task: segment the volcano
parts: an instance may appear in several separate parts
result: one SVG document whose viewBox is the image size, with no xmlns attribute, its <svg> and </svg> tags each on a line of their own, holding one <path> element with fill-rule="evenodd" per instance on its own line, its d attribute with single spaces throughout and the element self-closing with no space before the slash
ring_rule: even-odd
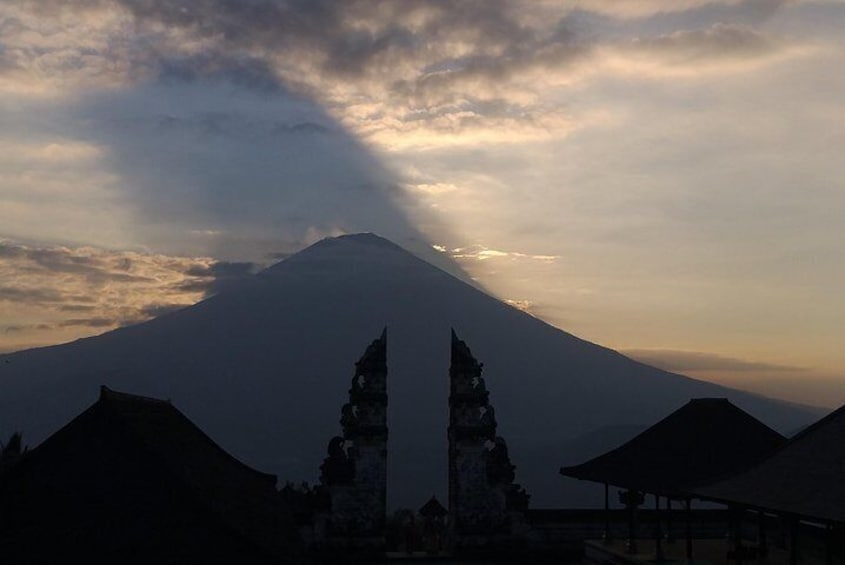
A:
<svg viewBox="0 0 845 565">
<path fill-rule="evenodd" d="M 140 324 L 66 344 L 0 355 L 0 436 L 20 429 L 31 446 L 41 441 L 95 401 L 101 384 L 122 391 L 168 399 L 225 449 L 249 465 L 294 482 L 315 481 L 330 438 L 340 433 L 339 419 L 358 357 L 370 342 L 388 327 L 389 506 L 418 507 L 434 493 L 442 498 L 446 487 L 450 328 L 454 329 L 484 364 L 484 375 L 497 416 L 499 433 L 507 440 L 519 482 L 531 493 L 534 507 L 579 506 L 589 500 L 557 473 L 562 464 L 576 464 L 610 446 L 594 438 L 609 437 L 601 430 L 626 430 L 632 435 L 696 397 L 725 397 L 779 431 L 793 431 L 819 416 L 811 409 L 662 371 L 578 338 L 506 304 L 376 235 L 358 234 L 322 240 L 236 286 L 195 305 Z"/>
</svg>

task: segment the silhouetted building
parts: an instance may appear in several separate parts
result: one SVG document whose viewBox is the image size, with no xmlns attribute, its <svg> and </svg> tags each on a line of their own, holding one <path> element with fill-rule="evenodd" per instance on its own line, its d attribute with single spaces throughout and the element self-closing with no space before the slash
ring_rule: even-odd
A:
<svg viewBox="0 0 845 565">
<path fill-rule="evenodd" d="M 374 340 L 357 363 L 349 392 L 349 402 L 342 407 L 341 423 L 343 435 L 332 438 L 329 443 L 327 457 L 321 466 L 320 491 L 324 506 L 316 531 L 317 541 L 340 545 L 383 547 L 385 542 L 387 467 L 387 421 L 386 356 L 387 338 L 385 329 L 379 339 Z"/>
<path fill-rule="evenodd" d="M 103 387 L 98 401 L 36 448 L 26 453 L 5 475 L 0 486 L 0 553 L 4 563 L 100 562 L 119 563 L 275 563 L 296 561 L 302 554 L 296 533 L 275 489 L 276 477 L 253 470 L 226 453 L 169 402 L 116 392 Z"/>
<path fill-rule="evenodd" d="M 745 468 L 761 460 L 785 443 L 786 438 L 723 398 L 702 398 L 691 400 L 685 405 L 621 446 L 582 464 L 561 469 L 561 474 L 572 477 L 665 496 L 684 497 L 690 488 Z"/>
<path fill-rule="evenodd" d="M 418 511 L 421 516 L 427 519 L 444 520 L 448 515 L 448 510 L 439 502 L 435 496 L 432 496 Z"/>
<path fill-rule="evenodd" d="M 733 507 L 759 511 L 757 515 L 776 514 L 785 525 L 790 539 L 787 544 L 791 563 L 814 561 L 832 563 L 845 563 L 845 405 L 797 434 L 780 449 L 758 464 L 742 472 L 711 484 L 693 489 L 696 496 L 727 504 Z M 760 523 L 756 540 L 757 546 L 766 544 L 766 535 Z M 812 548 L 806 544 L 812 538 L 824 540 L 819 548 Z M 801 537 L 801 522 L 815 524 L 815 531 L 805 528 Z M 805 541 L 803 550 L 799 536 Z"/>
<path fill-rule="evenodd" d="M 499 538 L 506 540 L 525 527 L 524 513 L 528 506 L 529 496 L 515 481 L 515 466 L 511 464 L 505 440 L 497 435 L 497 421 L 482 374 L 482 365 L 472 355 L 466 344 L 452 330 L 451 339 L 450 393 L 449 401 L 450 419 L 448 431 L 449 449 L 449 510 L 453 542 L 456 547 L 485 545 Z"/>
<path fill-rule="evenodd" d="M 789 514 L 798 517 L 820 520 L 831 523 L 845 524 L 845 405 L 797 434 L 780 449 L 754 467 L 734 476 L 694 490 L 695 494 L 728 503 L 738 503 L 749 507 Z"/>
<path fill-rule="evenodd" d="M 422 519 L 422 545 L 428 555 L 440 555 L 448 549 L 448 545 L 447 534 L 448 536 L 447 524 L 448 510 L 439 502 L 435 496 L 432 496 L 419 510 L 418 512 Z"/>
<path fill-rule="evenodd" d="M 785 438 L 761 422 L 723 398 L 706 398 L 693 400 L 619 447 L 580 465 L 561 468 L 560 473 L 567 476 L 605 484 L 605 508 L 609 507 L 608 484 L 626 488 L 620 495 L 620 502 L 629 509 L 629 530 L 628 549 L 631 554 L 637 552 L 637 507 L 645 503 L 645 493 L 654 494 L 656 510 L 660 508 L 660 497 L 683 500 L 689 510 L 691 489 L 720 477 L 740 471 L 760 461 L 784 444 Z M 654 534 L 658 559 L 662 559 L 662 541 L 661 521 L 658 517 Z M 687 525 L 687 558 L 692 558 L 692 546 L 689 525 Z M 605 536 L 609 538 L 609 524 Z"/>
</svg>

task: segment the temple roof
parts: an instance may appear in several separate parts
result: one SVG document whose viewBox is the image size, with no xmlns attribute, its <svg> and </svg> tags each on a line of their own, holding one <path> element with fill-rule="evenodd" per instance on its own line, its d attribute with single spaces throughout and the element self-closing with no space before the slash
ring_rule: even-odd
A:
<svg viewBox="0 0 845 565">
<path fill-rule="evenodd" d="M 166 522 L 169 517 L 156 514 L 161 507 L 153 501 L 170 500 L 172 505 L 168 510 L 202 518 L 194 529 L 208 536 L 231 532 L 233 543 L 246 543 L 270 555 L 296 554 L 295 534 L 288 514 L 275 488 L 276 477 L 253 469 L 228 454 L 168 401 L 112 391 L 103 385 L 98 401 L 26 455 L 12 470 L 7 487 L 17 501 L 19 491 L 32 501 L 34 511 L 50 513 L 58 503 L 77 520 L 84 522 L 96 530 L 120 534 L 124 527 L 132 532 L 149 527 L 150 544 L 142 551 L 156 551 L 161 538 L 170 534 L 157 530 L 157 523 Z M 111 513 L 138 507 L 143 509 L 130 525 L 112 523 Z M 105 502 L 83 505 L 73 501 L 80 497 L 85 500 L 115 501 L 106 510 Z M 52 531 L 44 525 L 50 535 L 61 536 L 67 532 Z M 187 548 L 194 538 L 186 533 L 184 543 Z M 101 550 L 115 549 L 107 544 Z M 120 549 L 119 540 L 112 545 Z"/>
<path fill-rule="evenodd" d="M 561 468 L 561 474 L 575 478 L 610 484 L 631 489 L 668 495 L 681 495 L 690 488 L 749 467 L 771 453 L 786 441 L 784 437 L 723 398 L 702 398 L 693 400 L 618 448 L 579 465 Z"/>
<path fill-rule="evenodd" d="M 276 476 L 258 471 L 244 464 L 224 450 L 168 401 L 119 392 L 101 386 L 99 402 L 91 408 L 99 406 L 107 410 L 110 417 L 118 419 L 126 425 L 136 438 L 175 473 L 195 488 L 218 495 L 234 492 L 236 496 L 241 496 L 245 491 L 264 492 L 275 487 Z"/>
<path fill-rule="evenodd" d="M 842 475 L 845 470 L 845 405 L 796 435 L 780 449 L 759 464 L 735 476 L 695 489 L 694 493 L 708 499 L 808 518 L 834 522 L 845 523 L 845 482 Z"/>
<path fill-rule="evenodd" d="M 449 513 L 447 509 L 439 502 L 435 496 L 432 496 L 419 510 L 419 514 L 425 517 L 439 518 L 447 516 Z"/>
</svg>

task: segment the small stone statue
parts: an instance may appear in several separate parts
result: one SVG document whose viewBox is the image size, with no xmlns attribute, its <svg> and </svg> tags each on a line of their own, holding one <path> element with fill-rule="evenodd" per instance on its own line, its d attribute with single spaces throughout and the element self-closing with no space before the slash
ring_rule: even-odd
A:
<svg viewBox="0 0 845 565">
<path fill-rule="evenodd" d="M 349 432 L 355 429 L 358 425 L 358 407 L 350 403 L 346 403 L 342 408 L 342 414 L 340 423 L 344 430 L 344 431 Z"/>
<path fill-rule="evenodd" d="M 494 441 L 494 447 L 487 453 L 487 473 L 488 481 L 492 484 L 508 484 L 512 483 L 515 477 L 515 466 L 511 464 L 506 443 L 502 437 L 497 436 Z"/>
<path fill-rule="evenodd" d="M 349 482 L 354 478 L 354 461 L 348 457 L 345 448 L 345 441 L 342 437 L 336 436 L 330 440 L 327 448 L 328 456 L 324 461 L 320 468 L 321 472 L 320 480 L 325 485 Z"/>
</svg>

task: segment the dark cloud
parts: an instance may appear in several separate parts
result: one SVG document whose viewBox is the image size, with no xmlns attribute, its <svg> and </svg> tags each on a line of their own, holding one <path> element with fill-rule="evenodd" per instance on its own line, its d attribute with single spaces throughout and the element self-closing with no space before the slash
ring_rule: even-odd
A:
<svg viewBox="0 0 845 565">
<path fill-rule="evenodd" d="M 231 138 L 240 138 L 245 141 L 265 138 L 271 136 L 302 135 L 319 135 L 335 133 L 331 126 L 312 121 L 288 121 L 288 122 L 259 119 L 234 112 L 217 111 L 181 116 L 168 115 L 157 117 L 156 121 L 161 132 L 165 134 L 179 130 L 202 137 L 211 136 L 221 136 Z"/>
<path fill-rule="evenodd" d="M 0 302 L 10 303 L 26 317 L 0 321 L 0 335 L 22 343 L 24 339 L 39 339 L 52 333 L 66 336 L 69 331 L 84 335 L 100 330 L 135 324 L 176 311 L 205 297 L 234 287 L 252 276 L 260 266 L 249 262 L 213 262 L 206 258 L 195 259 L 83 248 L 53 247 L 31 247 L 10 241 L 1 241 L 0 246 L 0 277 L 6 277 L 11 283 L 0 286 Z"/>
<path fill-rule="evenodd" d="M 738 25 L 756 26 L 766 22 L 785 7 L 795 2 L 793 0 L 744 0 L 737 2 L 706 2 L 699 6 L 684 10 L 672 11 L 659 10 L 648 16 L 644 26 L 645 30 L 658 33 L 667 29 L 685 29 L 705 27 L 727 22 Z"/>
<path fill-rule="evenodd" d="M 207 296 L 226 290 L 249 278 L 261 268 L 260 263 L 242 262 L 182 260 L 153 256 L 140 256 L 133 258 L 120 252 L 111 253 L 98 250 L 61 247 L 31 247 L 8 241 L 0 241 L 0 267 L 11 273 L 27 273 L 28 279 L 20 284 L 0 286 L 0 300 L 31 304 L 49 305 L 61 313 L 95 312 L 102 307 L 95 302 L 95 295 L 80 292 L 80 288 L 89 289 L 108 283 L 119 285 L 145 285 L 154 284 L 162 290 L 173 293 L 200 292 Z M 184 301 L 179 303 L 149 304 L 122 317 L 132 320 L 151 317 L 184 305 Z M 98 323 L 104 323 L 104 318 L 90 318 L 69 320 L 67 326 L 86 325 L 96 328 Z M 162 269 L 171 278 L 178 278 L 174 284 L 159 283 L 160 274 L 148 274 L 151 266 L 155 269 Z M 73 279 L 62 278 L 70 274 Z"/>
<path fill-rule="evenodd" d="M 0 75 L 11 72 L 22 70 L 20 65 L 14 60 L 13 55 L 7 47 L 0 43 Z M 0 37 L 3 37 L 4 31 L 11 27 L 8 20 L 0 21 Z"/>
<path fill-rule="evenodd" d="M 152 304 L 143 307 L 138 311 L 143 319 L 147 319 L 159 317 L 176 311 L 185 308 L 185 304 Z"/>
<path fill-rule="evenodd" d="M 313 122 L 300 122 L 298 123 L 278 123 L 273 126 L 272 131 L 273 133 L 282 135 L 295 134 L 313 135 L 314 134 L 328 134 L 333 132 L 331 128 L 321 124 Z"/>
<path fill-rule="evenodd" d="M 78 112 L 90 127 L 83 135 L 108 148 L 107 165 L 124 179 L 123 187 L 137 219 L 135 238 L 168 253 L 214 256 L 221 259 L 260 259 L 281 241 L 316 240 L 323 236 L 374 230 L 400 242 L 406 237 L 421 237 L 388 189 L 397 183 L 393 173 L 383 168 L 377 158 L 331 117 L 310 101 L 282 93 L 267 97 L 226 83 L 186 84 L 176 85 L 153 85 L 132 91 L 107 92 L 97 99 L 89 97 Z M 364 185 L 377 187 L 364 194 L 354 188 Z"/>
<path fill-rule="evenodd" d="M 377 75 L 389 76 L 410 62 L 417 76 L 401 79 L 412 82 L 447 70 L 453 81 L 462 76 L 504 80 L 513 70 L 535 65 L 558 66 L 585 53 L 584 46 L 600 32 L 621 34 L 620 25 L 634 28 L 644 37 L 658 37 L 682 29 L 703 29 L 725 23 L 743 26 L 759 25 L 781 10 L 791 0 L 745 0 L 741 2 L 708 2 L 687 9 L 667 10 L 657 2 L 630 27 L 627 18 L 615 20 L 613 14 L 620 11 L 614 2 L 597 1 L 546 9 L 546 21 L 528 24 L 522 16 L 532 4 L 510 0 L 357 0 L 349 3 L 332 0 L 202 0 L 181 3 L 168 0 L 117 0 L 134 18 L 141 35 L 162 36 L 161 29 L 176 30 L 203 40 L 204 51 L 180 55 L 163 39 L 163 45 L 138 42 L 136 66 L 154 65 L 163 81 L 194 81 L 205 78 L 215 78 L 260 91 L 272 92 L 280 88 L 307 87 L 308 79 L 298 75 L 297 58 L 304 58 L 316 73 L 336 76 L 344 80 Z M 82 9 L 101 3 L 79 0 L 69 2 Z M 40 3 L 46 15 L 48 6 L 59 4 L 55 0 Z M 438 83 L 429 81 L 427 89 Z"/>
<path fill-rule="evenodd" d="M 227 278 L 240 278 L 255 273 L 258 267 L 255 263 L 247 262 L 227 262 L 221 261 L 206 265 L 199 265 L 189 268 L 185 274 L 196 277 L 212 277 L 220 279 Z"/>
<path fill-rule="evenodd" d="M 10 286 L 0 286 L 0 301 L 7 301 L 19 303 L 25 303 L 50 304 L 60 302 L 63 298 L 63 293 L 56 289 L 48 288 L 22 288 Z"/>
<path fill-rule="evenodd" d="M 735 372 L 758 371 L 783 372 L 804 370 L 801 368 L 733 358 L 705 352 L 657 349 L 639 349 L 622 351 L 627 355 L 641 362 L 661 368 L 665 370 L 682 372 L 687 371 L 720 371 Z"/>
<path fill-rule="evenodd" d="M 71 304 L 64 304 L 60 306 L 57 309 L 63 312 L 90 312 L 97 309 L 94 305 Z"/>
<path fill-rule="evenodd" d="M 35 331 L 48 330 L 53 329 L 53 326 L 46 324 L 27 324 L 25 325 L 11 325 L 3 326 L 3 332 L 9 334 L 31 331 Z"/>
<path fill-rule="evenodd" d="M 563 7 L 539 27 L 523 23 L 524 4 L 507 0 L 483 1 L 412 1 L 399 3 L 382 0 L 350 2 L 307 2 L 287 1 L 239 3 L 212 0 L 183 10 L 165 2 L 125 3 L 140 21 L 179 28 L 199 36 L 212 45 L 208 54 L 174 62 L 162 62 L 163 76 L 193 81 L 200 77 L 223 77 L 229 68 L 236 83 L 245 86 L 255 83 L 257 91 L 272 83 L 332 104 L 349 102 L 335 100 L 324 91 L 339 83 L 356 90 L 355 97 L 389 109 L 399 121 L 387 119 L 377 127 L 401 122 L 447 134 L 492 127 L 506 127 L 516 122 L 532 128 L 544 120 L 547 109 L 505 97 L 511 90 L 530 91 L 532 82 L 519 83 L 519 78 L 534 71 L 556 72 L 584 59 L 592 50 L 583 21 L 575 21 L 569 8 Z M 264 57 L 275 62 L 265 65 L 247 58 L 246 53 L 254 59 Z M 379 122 L 382 118 L 373 115 L 365 119 Z"/>
<path fill-rule="evenodd" d="M 723 58 L 745 58 L 768 54 L 780 47 L 769 38 L 750 28 L 742 26 L 718 24 L 707 29 L 682 31 L 656 37 L 637 39 L 631 45 L 635 49 L 661 56 L 667 56 L 685 64 L 704 59 L 711 60 Z"/>
<path fill-rule="evenodd" d="M 230 60 L 233 53 L 246 53 L 259 47 L 264 50 L 304 49 L 331 55 L 324 60 L 323 68 L 346 73 L 359 72 L 377 55 L 395 47 L 409 49 L 409 34 L 400 29 L 390 29 L 376 33 L 349 30 L 346 23 L 393 11 L 384 0 L 365 2 L 339 2 L 323 0 L 260 0 L 245 2 L 230 0 L 208 0 L 187 3 L 151 0 L 123 0 L 120 4 L 129 9 L 138 21 L 185 29 L 201 37 L 213 39 L 226 48 L 218 51 Z M 246 64 L 230 66 L 235 69 L 247 69 L 246 76 L 263 78 L 257 84 L 263 84 L 273 73 L 264 73 L 260 62 L 246 60 Z M 193 70 L 209 69 L 214 72 L 220 72 L 219 59 L 203 60 L 188 61 Z M 409 13 L 425 8 L 426 3 L 406 2 L 404 8 Z M 190 71 L 183 65 L 176 70 L 190 77 Z"/>
<path fill-rule="evenodd" d="M 162 78 L 193 81 L 201 77 L 224 77 L 237 84 L 263 90 L 277 89 L 283 80 L 287 86 L 311 88 L 290 72 L 282 77 L 264 57 L 271 53 L 282 58 L 302 56 L 316 66 L 319 73 L 343 80 L 379 77 L 388 81 L 396 80 L 396 70 L 412 65 L 415 77 L 400 78 L 393 89 L 399 96 L 413 91 L 418 97 L 429 96 L 436 89 L 443 91 L 461 81 L 475 80 L 504 81 L 515 71 L 530 66 L 549 65 L 557 67 L 584 53 L 582 44 L 569 24 L 569 9 L 561 8 L 557 24 L 548 29 L 536 29 L 520 23 L 520 4 L 506 0 L 452 0 L 446 1 L 412 0 L 399 3 L 388 0 L 370 0 L 351 2 L 289 0 L 241 2 L 229 0 L 210 0 L 186 4 L 163 1 L 122 0 L 121 4 L 131 11 L 139 23 L 182 29 L 209 42 L 212 47 L 201 55 L 158 61 Z"/>
<path fill-rule="evenodd" d="M 91 318 L 75 318 L 64 320 L 57 325 L 64 328 L 69 327 L 74 327 L 103 328 L 116 326 L 121 324 L 123 320 L 105 317 L 95 317 Z"/>
<path fill-rule="evenodd" d="M 0 258 L 17 258 L 25 256 L 26 252 L 24 247 L 17 245 L 4 241 L 0 241 Z"/>
<path fill-rule="evenodd" d="M 179 285 L 181 290 L 189 290 L 193 292 L 203 292 L 207 297 L 236 287 L 246 280 L 250 279 L 259 269 L 259 264 L 248 262 L 228 262 L 220 261 L 209 265 L 195 266 L 187 270 L 185 274 L 193 278 Z"/>
<path fill-rule="evenodd" d="M 69 274 L 81 276 L 88 280 L 91 284 L 103 284 L 111 281 L 120 282 L 151 282 L 150 278 L 145 276 L 123 272 L 131 268 L 131 262 L 125 258 L 116 263 L 99 256 L 86 255 L 63 247 L 29 247 L 6 242 L 0 242 L 0 259 L 11 259 L 18 260 L 18 269 L 31 271 L 35 269 L 54 274 Z"/>
<path fill-rule="evenodd" d="M 10 282 L 0 286 L 0 302 L 12 302 L 16 319 L 0 320 L 0 331 L 17 342 L 29 335 L 32 340 L 51 333 L 67 336 L 68 329 L 78 328 L 78 333 L 84 334 L 96 330 L 141 322 L 195 302 L 208 292 L 208 287 L 216 288 L 251 270 L 250 264 L 225 264 L 208 266 L 209 259 L 194 259 L 89 248 L 75 248 L 56 246 L 32 247 L 11 241 L 1 241 L 0 246 L 0 278 Z M 192 292 L 178 288 L 186 280 L 201 281 L 203 288 Z"/>
<path fill-rule="evenodd" d="M 282 88 L 279 79 L 270 64 L 265 60 L 252 56 L 237 57 L 224 53 L 210 51 L 189 57 L 177 58 L 162 58 L 159 64 L 159 76 L 163 83 L 176 82 L 194 82 L 200 80 L 214 79 L 227 81 L 238 86 L 268 93 L 276 93 Z"/>
</svg>

